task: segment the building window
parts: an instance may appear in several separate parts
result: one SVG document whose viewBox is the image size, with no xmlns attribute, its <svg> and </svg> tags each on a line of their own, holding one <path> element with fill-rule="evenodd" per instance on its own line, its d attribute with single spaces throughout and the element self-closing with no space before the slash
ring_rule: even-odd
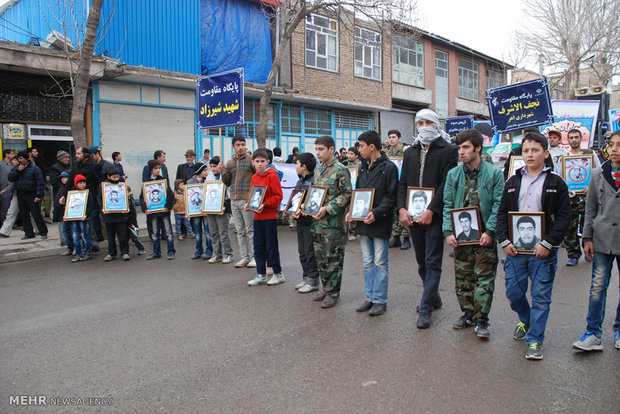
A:
<svg viewBox="0 0 620 414">
<path fill-rule="evenodd" d="M 318 109 L 312 108 L 305 108 L 304 115 L 304 122 L 305 126 L 304 130 L 305 134 L 316 135 L 320 135 L 331 134 L 331 114 L 329 110 Z"/>
<path fill-rule="evenodd" d="M 503 86 L 504 83 L 503 78 L 503 73 L 499 71 L 493 70 L 488 70 L 487 73 L 487 89 L 492 89 L 497 88 Z"/>
<path fill-rule="evenodd" d="M 459 96 L 460 97 L 476 101 L 478 100 L 478 64 L 468 60 L 459 58 L 458 61 Z"/>
<path fill-rule="evenodd" d="M 306 66 L 329 70 L 332 71 L 337 71 L 337 44 L 338 28 L 337 21 L 332 19 L 317 15 L 310 15 L 306 17 L 305 42 Z"/>
<path fill-rule="evenodd" d="M 435 87 L 435 109 L 438 115 L 443 119 L 447 117 L 449 113 L 449 93 L 448 70 L 448 53 L 440 50 L 435 50 L 435 66 L 436 70 Z"/>
<path fill-rule="evenodd" d="M 423 58 L 424 54 L 423 43 L 410 38 L 396 37 L 394 40 L 394 53 L 393 80 L 397 82 L 422 87 L 424 87 L 424 62 Z"/>
<path fill-rule="evenodd" d="M 355 28 L 355 36 L 354 57 L 355 61 L 354 72 L 355 76 L 363 77 L 376 80 L 381 80 L 381 34 L 362 28 Z"/>
<path fill-rule="evenodd" d="M 287 105 L 283 105 L 281 111 L 281 128 L 283 133 L 301 133 L 301 109 L 299 106 Z"/>
</svg>

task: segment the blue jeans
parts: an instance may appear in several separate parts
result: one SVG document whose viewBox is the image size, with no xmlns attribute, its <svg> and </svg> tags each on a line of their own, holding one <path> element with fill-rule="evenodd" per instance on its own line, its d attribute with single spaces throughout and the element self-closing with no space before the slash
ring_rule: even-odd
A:
<svg viewBox="0 0 620 414">
<path fill-rule="evenodd" d="M 254 253 L 257 269 L 257 274 L 266 275 L 267 260 L 273 269 L 274 274 L 278 274 L 282 273 L 280 261 L 277 233 L 277 219 L 272 219 L 268 220 L 253 220 L 254 234 L 253 233 Z"/>
<path fill-rule="evenodd" d="M 61 229 L 62 233 L 61 237 L 63 237 L 66 246 L 69 250 L 73 250 L 74 246 L 73 242 L 72 227 L 71 222 L 63 221 L 61 223 Z"/>
<path fill-rule="evenodd" d="M 176 252 L 174 244 L 174 240 L 170 216 L 168 213 L 157 213 L 153 214 L 147 215 L 147 224 L 150 220 L 154 233 L 150 235 L 153 240 L 153 254 L 157 256 L 161 256 L 161 237 L 165 238 L 167 243 L 167 255 L 174 255 Z"/>
<path fill-rule="evenodd" d="M 606 303 L 607 291 L 610 281 L 614 259 L 618 268 L 620 268 L 620 256 L 595 252 L 592 268 L 592 279 L 590 291 L 587 321 L 587 331 L 593 332 L 599 338 L 602 334 L 602 323 L 604 319 L 604 314 Z M 613 328 L 614 332 L 620 331 L 620 300 L 616 312 L 616 318 Z"/>
<path fill-rule="evenodd" d="M 387 303 L 388 283 L 388 257 L 389 239 L 384 239 L 360 235 L 360 242 L 364 275 L 366 297 L 368 301 L 375 303 Z"/>
<path fill-rule="evenodd" d="M 190 221 L 193 231 L 195 238 L 195 254 L 198 255 L 211 256 L 213 252 L 212 240 L 211 237 L 208 223 L 206 215 L 199 217 L 192 217 Z M 205 243 L 205 247 L 203 248 L 202 240 L 204 235 Z"/>
<path fill-rule="evenodd" d="M 90 232 L 90 221 L 87 217 L 87 219 L 83 221 L 71 221 L 71 228 L 73 241 L 73 245 L 75 250 L 75 256 L 79 257 L 88 256 L 92 255 L 92 248 Z M 83 241 L 83 247 L 81 246 Z"/>
<path fill-rule="evenodd" d="M 419 313 L 432 313 L 435 303 L 440 300 L 438 292 L 441 274 L 443 253 L 444 239 L 440 222 L 434 222 L 427 226 L 424 226 L 415 224 L 410 227 L 410 234 L 418 266 L 418 273 L 423 283 L 424 289 L 419 308 Z"/>
<path fill-rule="evenodd" d="M 540 259 L 533 255 L 518 254 L 514 256 L 507 256 L 504 266 L 506 285 L 506 295 L 511 307 L 518 315 L 520 322 L 529 325 L 529 330 L 526 336 L 527 343 L 543 343 L 545 329 L 549 313 L 553 285 L 557 267 L 557 250 L 552 250 L 547 258 Z M 531 307 L 527 300 L 528 279 L 531 279 L 530 293 L 532 300 Z"/>
<path fill-rule="evenodd" d="M 192 226 L 190 225 L 190 221 L 186 218 L 185 214 L 178 214 L 174 213 L 175 221 L 175 228 L 177 237 L 183 236 L 182 235 L 182 228 L 183 224 L 187 229 L 187 233 L 189 236 L 193 236 L 194 234 Z"/>
</svg>

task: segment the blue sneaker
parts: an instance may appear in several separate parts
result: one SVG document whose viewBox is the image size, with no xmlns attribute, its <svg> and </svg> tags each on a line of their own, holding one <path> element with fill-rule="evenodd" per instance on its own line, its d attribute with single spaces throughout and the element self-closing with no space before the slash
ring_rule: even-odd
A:
<svg viewBox="0 0 620 414">
<path fill-rule="evenodd" d="M 579 341 L 574 342 L 572 346 L 574 350 L 575 349 L 585 351 L 602 351 L 603 347 L 601 342 L 601 338 L 597 337 L 593 332 L 585 332 Z"/>
<path fill-rule="evenodd" d="M 578 265 L 579 259 L 577 259 L 569 258 L 566 263 L 566 266 L 573 267 Z"/>
<path fill-rule="evenodd" d="M 614 337 L 615 347 L 616 349 L 620 349 L 620 331 L 616 331 Z"/>
</svg>

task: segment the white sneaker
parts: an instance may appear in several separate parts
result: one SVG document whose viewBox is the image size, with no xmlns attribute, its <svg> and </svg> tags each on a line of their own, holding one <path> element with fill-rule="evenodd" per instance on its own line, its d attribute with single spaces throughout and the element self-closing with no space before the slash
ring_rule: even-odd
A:
<svg viewBox="0 0 620 414">
<path fill-rule="evenodd" d="M 601 339 L 595 336 L 595 334 L 591 332 L 585 332 L 581 338 L 577 341 L 573 343 L 572 347 L 579 350 L 586 351 L 600 351 L 603 349 Z"/>
<path fill-rule="evenodd" d="M 106 255 L 104 259 L 105 262 L 109 262 L 113 260 L 113 257 L 110 255 Z"/>
<path fill-rule="evenodd" d="M 254 268 L 256 267 L 256 264 L 255 259 L 251 259 L 247 264 L 247 267 Z"/>
<path fill-rule="evenodd" d="M 223 264 L 227 264 L 232 263 L 233 259 L 233 257 L 231 256 L 225 256 L 222 261 Z"/>
<path fill-rule="evenodd" d="M 242 259 L 234 265 L 236 268 L 242 268 L 247 266 L 249 262 L 243 259 Z"/>
<path fill-rule="evenodd" d="M 618 332 L 615 332 L 614 337 L 615 348 L 618 349 L 620 349 L 620 331 L 616 331 Z"/>
<path fill-rule="evenodd" d="M 222 258 L 218 256 L 212 256 L 208 261 L 208 263 L 213 264 L 218 262 L 222 260 Z"/>
<path fill-rule="evenodd" d="M 285 278 L 282 273 L 275 274 L 275 272 L 271 279 L 266 283 L 271 286 L 279 284 L 284 282 L 285 280 Z"/>
<path fill-rule="evenodd" d="M 303 281 L 299 283 L 294 286 L 295 289 L 298 290 L 306 285 L 307 284 Z"/>
<path fill-rule="evenodd" d="M 268 282 L 268 279 L 266 275 L 263 275 L 257 274 L 252 280 L 248 281 L 248 285 L 251 286 L 256 286 L 262 284 L 264 284 Z"/>
<path fill-rule="evenodd" d="M 318 290 L 318 286 L 314 286 L 307 284 L 306 283 L 303 287 L 298 290 L 299 293 L 308 293 L 313 291 Z"/>
</svg>

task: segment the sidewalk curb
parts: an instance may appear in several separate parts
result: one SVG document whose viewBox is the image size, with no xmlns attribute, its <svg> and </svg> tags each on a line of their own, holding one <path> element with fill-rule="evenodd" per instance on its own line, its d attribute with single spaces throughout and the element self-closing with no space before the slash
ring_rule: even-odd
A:
<svg viewBox="0 0 620 414">
<path fill-rule="evenodd" d="M 60 247 L 55 247 L 42 249 L 28 250 L 21 252 L 15 252 L 3 254 L 0 254 L 0 264 L 9 263 L 25 260 L 42 258 L 49 257 L 58 256 L 68 248 L 59 246 Z M 107 247 L 107 241 L 103 241 L 98 243 L 101 250 Z"/>
</svg>

